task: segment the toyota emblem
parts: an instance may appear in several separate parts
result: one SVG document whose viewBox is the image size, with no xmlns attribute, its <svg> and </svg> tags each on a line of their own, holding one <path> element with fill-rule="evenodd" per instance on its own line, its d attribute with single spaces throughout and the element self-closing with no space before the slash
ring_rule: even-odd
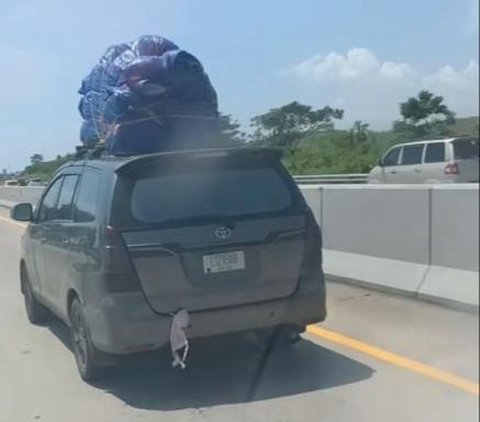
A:
<svg viewBox="0 0 480 422">
<path fill-rule="evenodd" d="M 219 239 L 220 239 L 224 240 L 230 238 L 232 232 L 229 228 L 225 226 L 222 226 L 215 229 L 215 236 Z"/>
</svg>

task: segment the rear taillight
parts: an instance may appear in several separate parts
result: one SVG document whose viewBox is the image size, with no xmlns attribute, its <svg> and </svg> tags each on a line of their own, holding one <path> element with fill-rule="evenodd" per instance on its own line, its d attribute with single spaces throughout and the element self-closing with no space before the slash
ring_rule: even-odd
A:
<svg viewBox="0 0 480 422">
<path fill-rule="evenodd" d="M 103 268 L 103 274 L 105 279 L 107 290 L 111 292 L 117 292 L 136 291 L 140 290 L 140 285 L 132 264 L 128 251 L 121 234 L 119 231 L 108 225 L 104 231 Z"/>
<path fill-rule="evenodd" d="M 444 174 L 447 175 L 455 175 L 459 174 L 459 169 L 458 164 L 454 162 L 455 163 L 448 163 L 445 168 L 444 170 Z"/>
<path fill-rule="evenodd" d="M 310 209 L 306 214 L 304 251 L 301 269 L 296 288 L 295 293 L 302 292 L 301 294 L 323 294 L 323 306 L 321 300 L 319 300 L 319 309 L 325 308 L 325 285 L 322 267 L 322 242 L 321 231 Z"/>
<path fill-rule="evenodd" d="M 322 264 L 322 241 L 321 232 L 319 227 L 312 212 L 309 210 L 306 216 L 306 230 L 304 251 L 304 255 L 302 265 L 302 275 L 307 276 L 321 268 Z"/>
</svg>

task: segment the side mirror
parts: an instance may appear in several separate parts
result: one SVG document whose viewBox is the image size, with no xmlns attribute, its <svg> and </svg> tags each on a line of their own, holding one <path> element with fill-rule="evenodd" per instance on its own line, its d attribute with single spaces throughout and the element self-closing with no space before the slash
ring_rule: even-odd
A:
<svg viewBox="0 0 480 422">
<path fill-rule="evenodd" d="M 383 159 L 381 157 L 378 161 L 378 166 L 383 167 L 384 165 Z"/>
<path fill-rule="evenodd" d="M 32 221 L 33 219 L 33 208 L 31 204 L 29 203 L 19 203 L 21 204 L 16 204 L 11 210 L 10 214 L 11 218 L 17 221 Z"/>
</svg>

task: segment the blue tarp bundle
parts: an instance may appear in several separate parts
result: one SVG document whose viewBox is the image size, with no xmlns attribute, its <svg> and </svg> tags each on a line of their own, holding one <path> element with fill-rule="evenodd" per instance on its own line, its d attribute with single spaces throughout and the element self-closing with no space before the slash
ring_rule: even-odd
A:
<svg viewBox="0 0 480 422">
<path fill-rule="evenodd" d="M 87 146 L 92 146 L 101 141 L 105 142 L 109 153 L 116 155 L 125 155 L 155 152 L 164 150 L 197 147 L 208 144 L 208 139 L 216 128 L 218 113 L 216 93 L 200 62 L 191 54 L 181 49 L 174 43 L 160 36 L 151 35 L 141 37 L 133 42 L 120 44 L 110 47 L 82 83 L 79 92 L 82 96 L 79 105 L 79 110 L 84 120 L 80 133 L 81 141 Z"/>
</svg>

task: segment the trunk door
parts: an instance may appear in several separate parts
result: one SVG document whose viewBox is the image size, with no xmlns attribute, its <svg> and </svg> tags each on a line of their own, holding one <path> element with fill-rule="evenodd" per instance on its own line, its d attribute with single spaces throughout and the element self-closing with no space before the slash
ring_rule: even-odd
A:
<svg viewBox="0 0 480 422">
<path fill-rule="evenodd" d="M 227 156 L 202 157 L 195 160 L 164 160 L 157 166 L 139 169 L 127 177 L 120 175 L 112 211 L 121 210 L 114 222 L 122 234 L 147 300 L 158 313 L 170 313 L 182 308 L 194 311 L 251 303 L 289 296 L 296 290 L 301 270 L 305 244 L 306 206 L 296 185 L 277 160 L 247 156 Z"/>
<path fill-rule="evenodd" d="M 479 143 L 478 139 L 472 138 L 464 138 L 452 141 L 454 155 L 454 159 L 458 166 L 459 171 L 458 178 L 460 182 L 479 182 Z"/>
</svg>

